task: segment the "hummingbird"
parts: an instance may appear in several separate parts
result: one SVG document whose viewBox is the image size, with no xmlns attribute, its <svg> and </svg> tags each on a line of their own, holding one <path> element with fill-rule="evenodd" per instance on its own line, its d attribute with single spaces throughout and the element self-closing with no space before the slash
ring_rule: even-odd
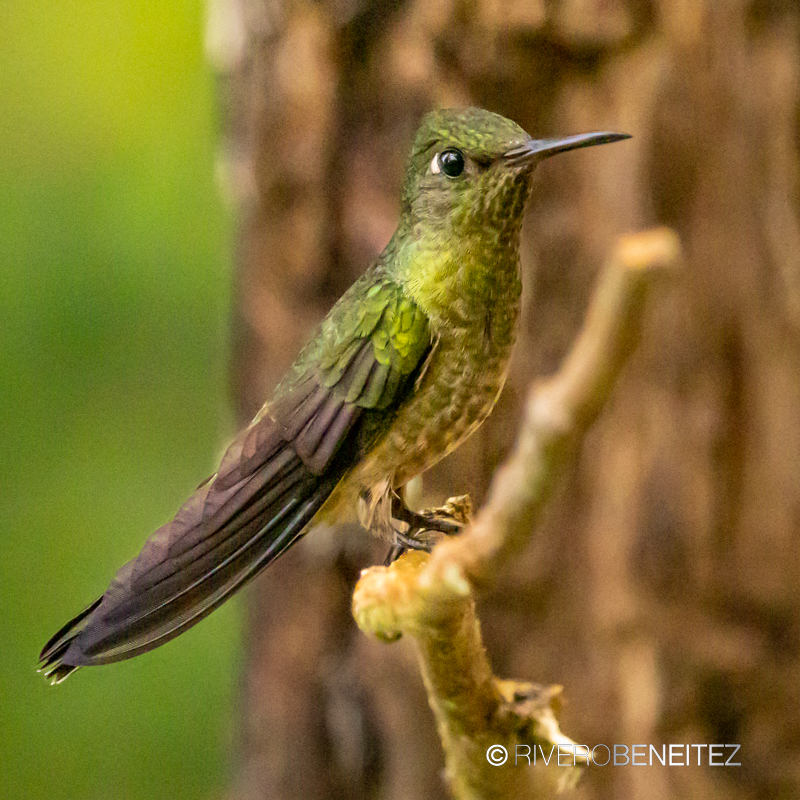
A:
<svg viewBox="0 0 800 800">
<path fill-rule="evenodd" d="M 64 626 L 48 641 L 40 655 L 40 672 L 57 684 L 81 666 L 106 664 L 142 654 L 179 635 L 213 611 L 316 525 L 356 514 L 363 526 L 402 549 L 428 546 L 419 534 L 427 530 L 453 533 L 456 523 L 432 520 L 408 509 L 399 493 L 402 486 L 455 449 L 480 426 L 494 407 L 506 378 L 520 311 L 520 230 L 536 164 L 554 154 L 629 138 L 625 133 L 596 132 L 560 138 L 533 139 L 513 121 L 481 108 L 435 110 L 423 118 L 414 138 L 404 180 L 399 225 L 383 252 L 332 308 L 263 407 L 225 452 L 218 469 L 116 574 L 104 594 Z"/>
</svg>

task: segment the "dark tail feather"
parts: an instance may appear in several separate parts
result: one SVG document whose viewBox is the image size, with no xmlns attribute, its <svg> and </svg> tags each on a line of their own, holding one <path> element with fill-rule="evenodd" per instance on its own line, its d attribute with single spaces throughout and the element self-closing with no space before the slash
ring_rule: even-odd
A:
<svg viewBox="0 0 800 800">
<path fill-rule="evenodd" d="M 79 667 L 78 666 L 63 664 L 61 659 L 69 648 L 72 642 L 83 630 L 82 624 L 93 611 L 97 609 L 102 601 L 101 596 L 65 625 L 46 643 L 39 656 L 40 666 L 37 671 L 44 674 L 50 681 L 52 685 L 60 683 Z"/>
<path fill-rule="evenodd" d="M 215 476 L 198 488 L 170 522 L 158 529 L 146 542 L 140 554 L 118 571 L 102 598 L 61 629 L 43 649 L 41 671 L 58 683 L 80 666 L 108 663 L 132 657 L 165 643 L 206 616 L 294 543 L 304 532 L 356 458 L 359 449 L 341 447 L 361 415 L 362 407 L 345 401 L 329 388 L 318 393 L 318 383 L 311 379 L 285 397 L 287 406 L 261 415 L 230 445 Z M 290 411 L 297 406 L 302 412 L 297 421 Z"/>
<path fill-rule="evenodd" d="M 298 539 L 341 479 L 342 467 L 330 470 L 324 477 L 313 475 L 293 453 L 291 461 L 270 481 L 262 482 L 244 498 L 238 490 L 233 492 L 233 512 L 219 516 L 221 526 L 212 512 L 204 516 L 201 512 L 206 509 L 206 492 L 202 490 L 188 502 L 177 518 L 152 536 L 138 558 L 123 566 L 102 597 L 63 627 L 45 646 L 41 654 L 42 670 L 52 683 L 59 683 L 80 666 L 108 663 L 146 652 L 178 635 L 210 613 Z"/>
<path fill-rule="evenodd" d="M 323 482 L 321 489 L 302 503 L 291 503 L 281 514 L 259 529 L 258 533 L 220 564 L 215 566 L 191 585 L 179 590 L 166 601 L 151 607 L 146 607 L 119 621 L 108 618 L 101 623 L 104 629 L 99 642 L 87 642 L 81 656 L 87 664 L 101 664 L 121 660 L 151 650 L 175 637 L 208 615 L 288 548 L 302 535 L 304 528 L 323 504 L 338 481 L 338 476 Z M 213 585 L 224 575 L 220 586 Z"/>
</svg>

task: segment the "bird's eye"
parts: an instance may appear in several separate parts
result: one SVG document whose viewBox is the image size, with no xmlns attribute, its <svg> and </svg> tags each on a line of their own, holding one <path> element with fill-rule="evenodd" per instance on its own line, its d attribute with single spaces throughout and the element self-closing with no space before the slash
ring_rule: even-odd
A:
<svg viewBox="0 0 800 800">
<path fill-rule="evenodd" d="M 459 176 L 463 173 L 465 166 L 465 160 L 461 151 L 454 148 L 443 150 L 435 156 L 431 165 L 431 170 L 435 175 L 442 171 L 448 178 L 455 178 Z"/>
</svg>

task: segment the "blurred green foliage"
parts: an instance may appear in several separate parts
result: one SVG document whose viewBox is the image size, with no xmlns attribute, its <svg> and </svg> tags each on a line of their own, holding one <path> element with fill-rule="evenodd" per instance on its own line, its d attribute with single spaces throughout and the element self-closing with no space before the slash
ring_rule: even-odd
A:
<svg viewBox="0 0 800 800">
<path fill-rule="evenodd" d="M 225 607 L 185 636 L 145 657 L 106 667 L 81 670 L 60 687 L 52 688 L 34 671 L 38 650 L 53 632 L 103 590 L 114 573 L 211 470 L 227 430 L 225 404 L 230 217 L 212 184 L 216 142 L 214 80 L 203 56 L 203 5 L 195 0 L 65 1 L 53 4 L 4 0 L 0 23 L 0 267 L 0 627 L 0 796 L 11 798 L 189 798 L 210 796 L 224 783 L 231 736 L 238 620 L 235 608 Z"/>
</svg>

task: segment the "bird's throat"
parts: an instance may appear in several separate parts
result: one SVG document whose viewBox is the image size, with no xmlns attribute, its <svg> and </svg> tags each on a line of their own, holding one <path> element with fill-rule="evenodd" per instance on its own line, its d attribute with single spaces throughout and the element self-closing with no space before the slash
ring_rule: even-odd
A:
<svg viewBox="0 0 800 800">
<path fill-rule="evenodd" d="M 441 332 L 463 333 L 484 342 L 498 336 L 504 338 L 510 334 L 518 314 L 521 285 L 519 270 L 519 227 L 489 236 L 447 237 L 422 236 L 410 241 L 401 263 L 405 261 L 403 280 L 410 295 L 426 314 L 434 330 Z"/>
</svg>

